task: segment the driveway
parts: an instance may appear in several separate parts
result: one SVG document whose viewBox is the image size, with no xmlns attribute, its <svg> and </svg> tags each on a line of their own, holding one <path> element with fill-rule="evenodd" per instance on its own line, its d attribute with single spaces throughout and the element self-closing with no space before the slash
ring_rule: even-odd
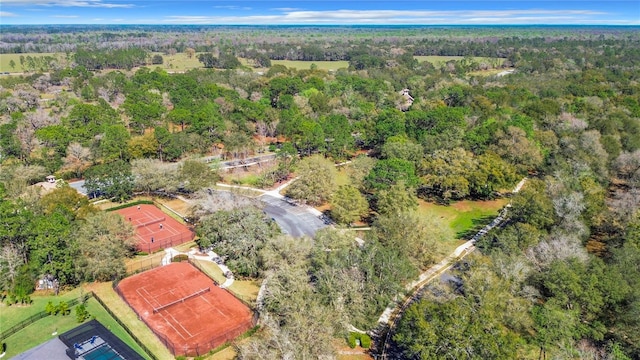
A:
<svg viewBox="0 0 640 360">
<path fill-rule="evenodd" d="M 81 194 L 85 196 L 87 196 L 87 191 L 84 185 L 85 185 L 85 180 L 78 180 L 80 181 L 71 182 L 70 181 L 69 186 L 73 188 Z"/>
<path fill-rule="evenodd" d="M 323 221 L 309 211 L 306 206 L 297 206 L 290 204 L 283 200 L 270 195 L 262 195 L 260 198 L 265 204 L 264 210 L 270 217 L 274 219 L 284 233 L 294 237 L 308 236 L 313 237 L 317 231 L 327 226 Z"/>
</svg>

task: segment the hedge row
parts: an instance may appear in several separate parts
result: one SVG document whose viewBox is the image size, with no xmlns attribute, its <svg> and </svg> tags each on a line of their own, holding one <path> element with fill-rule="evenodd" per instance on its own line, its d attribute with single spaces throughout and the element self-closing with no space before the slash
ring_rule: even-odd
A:
<svg viewBox="0 0 640 360">
<path fill-rule="evenodd" d="M 106 211 L 113 211 L 138 205 L 145 204 L 150 205 L 154 205 L 154 202 L 150 200 L 139 200 L 137 201 L 128 203 L 116 206 L 105 210 Z"/>
</svg>

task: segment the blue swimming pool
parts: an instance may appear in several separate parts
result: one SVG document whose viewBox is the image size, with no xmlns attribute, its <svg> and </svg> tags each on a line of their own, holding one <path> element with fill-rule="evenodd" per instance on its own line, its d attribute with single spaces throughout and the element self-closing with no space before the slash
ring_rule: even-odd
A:
<svg viewBox="0 0 640 360">
<path fill-rule="evenodd" d="M 125 359 L 116 352 L 107 344 L 101 346 L 81 356 L 86 360 L 122 360 Z"/>
</svg>

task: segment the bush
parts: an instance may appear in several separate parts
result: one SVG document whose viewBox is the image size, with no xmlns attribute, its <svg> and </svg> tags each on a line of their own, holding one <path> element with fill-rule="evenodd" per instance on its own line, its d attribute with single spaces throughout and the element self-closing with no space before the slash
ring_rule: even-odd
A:
<svg viewBox="0 0 640 360">
<path fill-rule="evenodd" d="M 178 255 L 177 255 L 172 258 L 172 262 L 180 262 L 187 261 L 188 259 L 188 255 L 184 254 L 180 254 Z"/>
<path fill-rule="evenodd" d="M 350 332 L 348 337 L 347 340 L 348 344 L 351 348 L 355 348 L 357 344 L 357 340 L 358 334 L 354 333 L 355 332 Z"/>
<path fill-rule="evenodd" d="M 78 323 L 82 323 L 83 322 L 90 317 L 90 315 L 86 308 L 86 307 L 83 302 L 83 304 L 78 305 L 75 310 L 76 315 L 76 319 Z"/>
<path fill-rule="evenodd" d="M 369 335 L 365 334 L 360 334 L 360 339 L 361 345 L 362 347 L 367 349 L 371 347 L 371 339 Z"/>
<path fill-rule="evenodd" d="M 70 313 L 70 309 L 68 303 L 65 301 L 61 301 L 57 306 L 57 311 L 62 315 L 67 315 Z"/>
<path fill-rule="evenodd" d="M 371 339 L 369 335 L 354 332 L 350 332 L 348 337 L 347 340 L 348 344 L 351 348 L 355 348 L 358 344 L 359 341 L 361 347 L 367 349 L 371 347 Z"/>
<path fill-rule="evenodd" d="M 50 315 L 56 315 L 58 312 L 58 307 L 54 305 L 52 301 L 50 301 L 46 304 L 45 308 L 45 312 Z"/>
</svg>

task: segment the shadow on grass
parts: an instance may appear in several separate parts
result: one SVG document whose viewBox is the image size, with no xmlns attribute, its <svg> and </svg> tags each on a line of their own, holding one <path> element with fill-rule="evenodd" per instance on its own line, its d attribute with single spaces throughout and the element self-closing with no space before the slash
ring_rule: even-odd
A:
<svg viewBox="0 0 640 360">
<path fill-rule="evenodd" d="M 491 223 L 498 215 L 487 215 L 473 220 L 472 221 L 473 226 L 466 230 L 457 232 L 456 235 L 456 239 L 470 239 L 487 225 Z"/>
</svg>

